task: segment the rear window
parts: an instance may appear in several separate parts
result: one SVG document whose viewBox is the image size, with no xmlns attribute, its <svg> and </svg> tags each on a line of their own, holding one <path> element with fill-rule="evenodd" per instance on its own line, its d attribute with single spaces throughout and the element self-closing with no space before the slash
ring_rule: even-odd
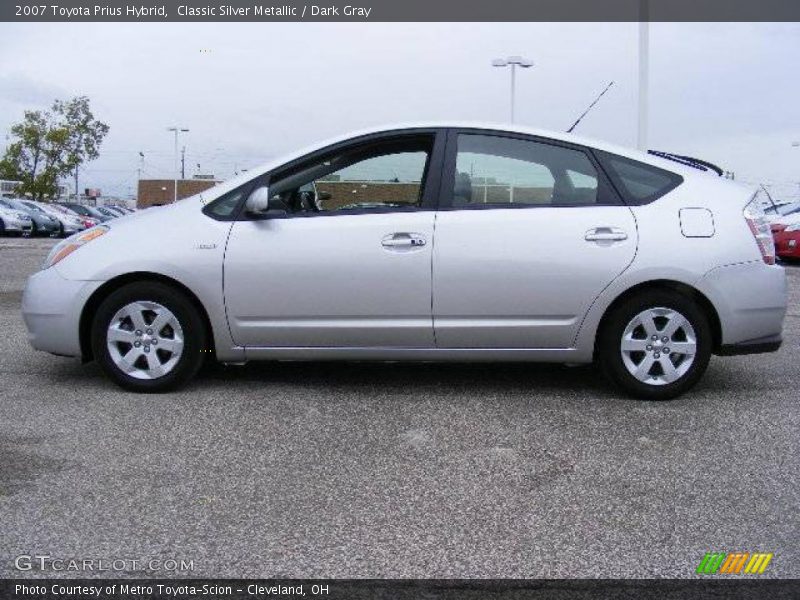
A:
<svg viewBox="0 0 800 600">
<path fill-rule="evenodd" d="M 675 188 L 682 183 L 683 179 L 680 175 L 651 165 L 605 152 L 598 152 L 598 156 L 613 182 L 627 203 L 634 204 L 643 204 L 651 202 L 659 198 Z"/>
</svg>

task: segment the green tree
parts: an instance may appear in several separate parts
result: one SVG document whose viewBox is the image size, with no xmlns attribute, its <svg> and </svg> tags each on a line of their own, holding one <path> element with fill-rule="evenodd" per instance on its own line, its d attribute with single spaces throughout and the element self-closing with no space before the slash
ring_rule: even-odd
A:
<svg viewBox="0 0 800 600">
<path fill-rule="evenodd" d="M 56 196 L 59 179 L 71 173 L 75 173 L 81 164 L 98 157 L 100 146 L 109 129 L 108 125 L 94 118 L 87 96 L 80 96 L 67 101 L 56 100 L 49 111 L 25 111 L 23 121 L 12 126 L 10 132 L 12 140 L 0 162 L 0 178 L 21 181 L 17 192 L 40 200 Z"/>
</svg>

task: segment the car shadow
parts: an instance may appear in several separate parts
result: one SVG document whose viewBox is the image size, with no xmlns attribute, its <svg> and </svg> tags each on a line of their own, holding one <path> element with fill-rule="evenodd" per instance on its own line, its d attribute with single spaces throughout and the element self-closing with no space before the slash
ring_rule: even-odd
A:
<svg viewBox="0 0 800 600">
<path fill-rule="evenodd" d="M 590 365 L 572 366 L 538 363 L 440 363 L 329 361 L 296 362 L 292 361 L 255 361 L 242 366 L 209 365 L 199 377 L 198 384 L 203 385 L 203 381 L 233 384 L 277 384 L 334 389 L 390 389 L 412 393 L 447 390 L 453 392 L 463 392 L 534 391 L 538 394 L 555 394 L 617 397 L 598 369 Z"/>
</svg>

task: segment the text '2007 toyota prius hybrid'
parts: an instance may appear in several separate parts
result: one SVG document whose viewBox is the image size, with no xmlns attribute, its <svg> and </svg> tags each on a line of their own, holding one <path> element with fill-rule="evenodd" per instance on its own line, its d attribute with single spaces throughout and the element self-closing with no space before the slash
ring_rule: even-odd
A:
<svg viewBox="0 0 800 600">
<path fill-rule="evenodd" d="M 188 381 L 209 355 L 229 364 L 255 360 L 408 360 L 598 362 L 607 376 L 629 394 L 645 399 L 670 399 L 692 387 L 706 370 L 710 356 L 774 351 L 779 347 L 786 304 L 786 274 L 775 262 L 773 241 L 755 191 L 680 162 L 574 137 L 519 127 L 430 123 L 359 132 L 291 155 L 183 201 L 123 217 L 70 237 L 54 247 L 40 271 L 29 278 L 23 299 L 23 315 L 35 349 L 97 361 L 114 381 L 130 390 L 145 392 L 174 389 Z"/>
</svg>

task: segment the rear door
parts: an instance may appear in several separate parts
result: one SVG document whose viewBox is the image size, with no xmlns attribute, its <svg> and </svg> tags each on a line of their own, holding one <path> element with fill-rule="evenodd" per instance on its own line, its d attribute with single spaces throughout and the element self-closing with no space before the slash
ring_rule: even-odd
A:
<svg viewBox="0 0 800 600">
<path fill-rule="evenodd" d="M 546 139 L 477 130 L 454 130 L 449 133 L 443 177 L 442 209 L 437 214 L 433 272 L 433 312 L 436 343 L 441 348 L 571 348 L 582 320 L 594 299 L 633 261 L 637 244 L 636 224 L 632 212 L 619 199 L 591 153 L 584 148 Z"/>
</svg>

